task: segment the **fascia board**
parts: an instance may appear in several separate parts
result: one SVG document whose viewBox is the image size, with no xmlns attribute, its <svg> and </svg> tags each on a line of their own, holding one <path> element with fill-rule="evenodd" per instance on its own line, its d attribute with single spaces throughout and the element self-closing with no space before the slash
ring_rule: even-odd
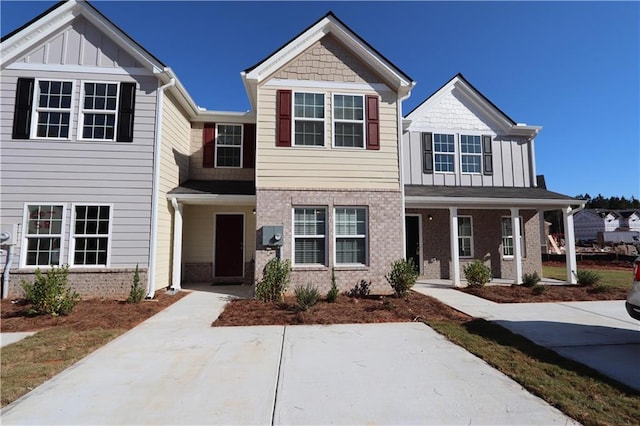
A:
<svg viewBox="0 0 640 426">
<path fill-rule="evenodd" d="M 543 126 L 532 126 L 516 125 L 509 129 L 508 135 L 515 136 L 524 136 L 532 139 L 536 137 L 538 133 L 542 130 Z"/>
<path fill-rule="evenodd" d="M 256 123 L 256 117 L 255 113 L 251 111 L 247 112 L 218 111 L 217 111 L 199 111 L 196 116 L 192 120 L 192 122 L 223 122 L 227 121 L 235 123 Z"/>
<path fill-rule="evenodd" d="M 414 207 L 418 206 L 439 207 L 448 207 L 455 206 L 461 208 L 468 208 L 472 209 L 485 208 L 496 208 L 519 207 L 531 208 L 550 207 L 560 208 L 578 204 L 569 200 L 541 199 L 511 198 L 488 198 L 466 197 L 435 197 L 405 196 L 406 206 Z"/>
<path fill-rule="evenodd" d="M 170 200 L 175 199 L 177 202 L 187 204 L 214 205 L 251 205 L 256 203 L 256 195 L 232 195 L 210 194 L 169 194 L 166 199 Z"/>
</svg>

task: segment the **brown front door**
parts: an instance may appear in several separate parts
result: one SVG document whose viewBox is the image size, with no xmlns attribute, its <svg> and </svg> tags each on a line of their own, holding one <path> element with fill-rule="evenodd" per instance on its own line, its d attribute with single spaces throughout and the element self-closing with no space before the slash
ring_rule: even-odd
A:
<svg viewBox="0 0 640 426">
<path fill-rule="evenodd" d="M 243 244 L 244 236 L 244 217 L 240 214 L 217 214 L 215 221 L 215 246 L 214 273 L 215 277 L 243 277 L 244 250 Z"/>
</svg>

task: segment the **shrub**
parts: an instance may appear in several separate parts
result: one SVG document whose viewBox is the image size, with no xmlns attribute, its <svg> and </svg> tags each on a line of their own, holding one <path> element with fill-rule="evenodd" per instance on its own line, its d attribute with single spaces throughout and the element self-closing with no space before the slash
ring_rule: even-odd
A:
<svg viewBox="0 0 640 426">
<path fill-rule="evenodd" d="M 476 259 L 471 263 L 465 266 L 463 270 L 465 277 L 468 282 L 470 287 L 482 287 L 490 281 L 491 276 L 491 272 L 489 267 L 485 265 L 482 261 Z"/>
<path fill-rule="evenodd" d="M 589 293 L 598 294 L 603 293 L 607 293 L 611 291 L 611 288 L 604 284 L 600 283 L 595 285 L 588 290 Z"/>
<path fill-rule="evenodd" d="M 576 274 L 578 285 L 585 286 L 590 286 L 598 284 L 601 280 L 601 276 L 597 272 L 588 270 L 577 270 Z"/>
<path fill-rule="evenodd" d="M 306 311 L 310 307 L 314 305 L 319 301 L 320 295 L 316 287 L 311 285 L 310 283 L 305 286 L 297 286 L 294 290 L 295 297 L 298 305 L 299 310 Z"/>
<path fill-rule="evenodd" d="M 385 276 L 386 279 L 391 286 L 398 297 L 404 297 L 411 288 L 412 288 L 416 281 L 418 276 L 413 259 L 402 259 L 394 261 L 391 265 L 391 270 L 389 274 Z"/>
<path fill-rule="evenodd" d="M 26 298 L 32 305 L 29 311 L 30 314 L 45 314 L 53 316 L 68 315 L 80 298 L 78 293 L 67 287 L 68 283 L 68 266 L 63 266 L 59 268 L 53 266 L 44 274 L 38 269 L 35 270 L 36 277 L 34 282 L 30 283 L 23 280 L 21 284 L 26 294 Z"/>
<path fill-rule="evenodd" d="M 339 293 L 338 290 L 335 277 L 335 273 L 334 268 L 332 268 L 331 283 L 331 288 L 327 294 L 326 298 L 327 302 L 332 303 L 336 302 Z"/>
<path fill-rule="evenodd" d="M 144 297 L 144 288 L 140 284 L 139 267 L 137 263 L 133 278 L 133 283 L 131 287 L 130 293 L 126 301 L 129 303 L 139 303 Z"/>
<path fill-rule="evenodd" d="M 532 288 L 532 294 L 536 295 L 540 295 L 544 293 L 546 290 L 546 286 L 538 284 L 535 284 Z"/>
<path fill-rule="evenodd" d="M 366 280 L 361 280 L 360 283 L 356 284 L 353 288 L 349 290 L 348 295 L 349 297 L 360 298 L 364 298 L 370 294 L 370 290 L 371 282 L 367 282 Z"/>
<path fill-rule="evenodd" d="M 265 302 L 272 301 L 281 301 L 290 279 L 290 264 L 289 260 L 282 260 L 278 258 L 272 258 L 265 266 L 263 273 L 263 279 L 256 285 L 256 298 Z"/>
<path fill-rule="evenodd" d="M 523 286 L 528 287 L 532 287 L 539 283 L 541 279 L 535 271 L 531 274 L 527 274 L 525 273 L 522 278 L 523 283 L 522 284 Z"/>
</svg>

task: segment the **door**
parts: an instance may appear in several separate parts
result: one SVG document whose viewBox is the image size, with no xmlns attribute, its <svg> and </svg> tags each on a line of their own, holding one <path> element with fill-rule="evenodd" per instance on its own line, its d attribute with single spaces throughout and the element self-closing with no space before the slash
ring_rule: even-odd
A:
<svg viewBox="0 0 640 426">
<path fill-rule="evenodd" d="M 406 254 L 407 260 L 412 259 L 414 263 L 416 271 L 420 272 L 420 241 L 421 237 L 420 232 L 420 216 L 405 216 L 406 234 Z"/>
<path fill-rule="evenodd" d="M 243 277 L 244 262 L 244 216 L 241 214 L 216 214 L 215 219 L 215 239 L 214 277 Z"/>
</svg>

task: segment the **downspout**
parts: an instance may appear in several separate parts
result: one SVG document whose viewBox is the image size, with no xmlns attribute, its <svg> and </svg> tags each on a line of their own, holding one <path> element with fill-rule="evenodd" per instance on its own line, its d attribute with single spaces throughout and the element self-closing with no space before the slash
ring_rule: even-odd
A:
<svg viewBox="0 0 640 426">
<path fill-rule="evenodd" d="M 406 95 L 402 96 L 398 92 L 397 103 L 398 101 L 397 113 L 398 117 L 397 121 L 398 127 L 398 160 L 399 164 L 401 199 L 401 216 L 402 248 L 403 258 L 406 259 L 406 225 L 405 214 L 406 210 L 405 195 L 405 181 L 403 163 L 404 165 L 403 144 L 402 113 L 402 102 L 411 96 L 411 91 L 409 90 Z"/>
<path fill-rule="evenodd" d="M 9 283 L 10 269 L 11 269 L 14 256 L 14 245 L 8 245 L 6 250 L 7 252 L 6 264 L 5 265 L 2 276 L 2 299 L 6 299 L 8 296 Z"/>
<path fill-rule="evenodd" d="M 156 102 L 156 107 L 157 115 L 155 127 L 154 154 L 153 160 L 154 164 L 152 187 L 151 235 L 150 242 L 150 251 L 149 268 L 147 276 L 148 278 L 148 283 L 146 299 L 153 299 L 155 292 L 155 271 L 157 251 L 158 211 L 159 188 L 160 172 L 162 127 L 163 107 L 164 91 L 176 84 L 175 78 L 170 78 L 168 83 L 159 87 Z"/>
</svg>

